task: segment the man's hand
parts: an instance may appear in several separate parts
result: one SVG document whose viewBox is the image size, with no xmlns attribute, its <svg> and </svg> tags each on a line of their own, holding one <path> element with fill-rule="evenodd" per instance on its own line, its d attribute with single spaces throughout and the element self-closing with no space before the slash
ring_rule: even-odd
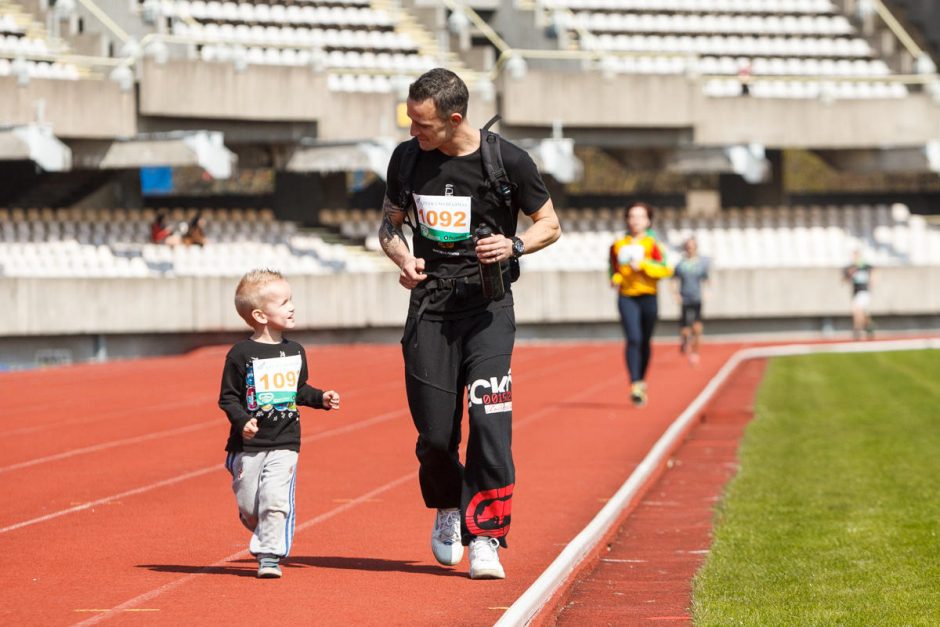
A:
<svg viewBox="0 0 940 627">
<path fill-rule="evenodd" d="M 512 254 L 512 240 L 501 234 L 494 234 L 492 236 L 478 240 L 475 249 L 477 256 L 481 263 L 488 264 L 496 263 L 510 258 Z"/>
<path fill-rule="evenodd" d="M 425 265 L 425 260 L 422 258 L 409 257 L 402 263 L 399 279 L 400 284 L 407 289 L 412 289 L 429 277 L 424 273 Z"/>
<path fill-rule="evenodd" d="M 242 432 L 242 436 L 245 441 L 250 440 L 258 433 L 259 429 L 256 418 L 251 418 L 245 425 Z"/>
<path fill-rule="evenodd" d="M 337 410 L 340 408 L 340 394 L 333 390 L 328 390 L 323 393 L 323 398 L 322 405 L 324 409 Z"/>
</svg>

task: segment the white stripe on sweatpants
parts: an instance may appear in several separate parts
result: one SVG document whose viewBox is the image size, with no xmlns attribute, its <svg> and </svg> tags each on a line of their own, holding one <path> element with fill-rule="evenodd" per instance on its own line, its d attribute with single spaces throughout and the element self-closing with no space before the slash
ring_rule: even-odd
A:
<svg viewBox="0 0 940 627">
<path fill-rule="evenodd" d="M 294 451 L 278 450 L 238 453 L 234 460 L 232 485 L 242 522 L 253 531 L 248 550 L 254 555 L 271 554 L 283 557 L 287 556 L 291 547 L 295 516 L 294 488 L 298 453 Z"/>
</svg>

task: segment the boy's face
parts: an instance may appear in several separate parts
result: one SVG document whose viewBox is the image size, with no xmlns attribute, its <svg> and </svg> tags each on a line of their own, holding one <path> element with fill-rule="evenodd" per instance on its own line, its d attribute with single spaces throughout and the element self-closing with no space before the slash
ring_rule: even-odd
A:
<svg viewBox="0 0 940 627">
<path fill-rule="evenodd" d="M 284 280 L 276 280 L 264 286 L 261 293 L 262 306 L 252 312 L 253 318 L 261 324 L 265 324 L 270 328 L 277 330 L 291 329 L 295 327 L 294 313 L 295 309 L 289 284 Z"/>
</svg>

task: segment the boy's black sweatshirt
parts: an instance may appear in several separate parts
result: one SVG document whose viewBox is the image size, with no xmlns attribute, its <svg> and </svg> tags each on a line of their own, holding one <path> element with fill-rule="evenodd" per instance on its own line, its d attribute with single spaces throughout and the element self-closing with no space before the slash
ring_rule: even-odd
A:
<svg viewBox="0 0 940 627">
<path fill-rule="evenodd" d="M 226 450 L 230 452 L 247 452 L 280 449 L 299 451 L 301 435 L 298 404 L 323 409 L 323 391 L 307 384 L 308 371 L 305 352 L 301 344 L 285 339 L 279 344 L 267 344 L 248 339 L 237 343 L 230 349 L 226 357 L 222 375 L 219 406 L 226 414 L 231 424 Z M 255 399 L 253 360 L 293 356 L 299 354 L 301 358 L 301 368 L 297 382 L 296 400 L 294 404 L 262 405 Z M 242 430 L 251 418 L 257 418 L 259 431 L 251 440 L 243 441 Z"/>
</svg>

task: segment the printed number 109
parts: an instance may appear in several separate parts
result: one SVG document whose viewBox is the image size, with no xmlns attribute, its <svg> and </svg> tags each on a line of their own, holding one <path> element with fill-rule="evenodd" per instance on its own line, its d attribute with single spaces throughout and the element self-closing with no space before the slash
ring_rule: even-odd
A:
<svg viewBox="0 0 940 627">
<path fill-rule="evenodd" d="M 283 389 L 288 387 L 295 388 L 297 381 L 297 374 L 293 372 L 284 373 L 278 372 L 271 376 L 264 374 L 259 378 L 260 388 L 265 390 L 274 389 Z M 269 384 L 273 381 L 273 387 Z"/>
</svg>

